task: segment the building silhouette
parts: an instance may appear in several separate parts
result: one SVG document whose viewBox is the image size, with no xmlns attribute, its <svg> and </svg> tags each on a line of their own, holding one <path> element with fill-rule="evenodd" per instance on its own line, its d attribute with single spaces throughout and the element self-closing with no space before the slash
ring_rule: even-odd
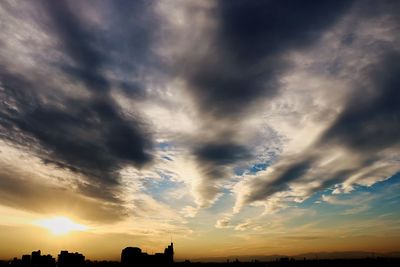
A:
<svg viewBox="0 0 400 267">
<path fill-rule="evenodd" d="M 165 247 L 164 253 L 155 253 L 154 255 L 150 255 L 146 253 L 142 252 L 141 248 L 135 247 L 127 247 L 122 250 L 121 257 L 121 262 L 122 266 L 131 267 L 169 267 L 173 265 L 174 261 L 174 254 L 173 243 L 170 244 L 166 249 Z"/>
<path fill-rule="evenodd" d="M 79 253 L 75 252 L 76 253 L 71 253 L 65 250 L 66 251 L 61 251 L 59 255 L 58 256 L 57 263 L 57 267 L 81 267 L 85 265 L 85 256 Z"/>
<path fill-rule="evenodd" d="M 12 262 L 11 260 L 10 266 L 30 267 L 56 267 L 56 262 L 54 258 L 50 255 L 41 255 L 41 251 L 39 249 L 38 251 L 34 251 L 29 255 L 23 255 L 21 259 L 21 260 L 14 258 Z"/>
<path fill-rule="evenodd" d="M 27 254 L 29 255 L 23 255 L 21 259 L 22 266 L 30 266 L 31 264 L 31 255 Z"/>
</svg>

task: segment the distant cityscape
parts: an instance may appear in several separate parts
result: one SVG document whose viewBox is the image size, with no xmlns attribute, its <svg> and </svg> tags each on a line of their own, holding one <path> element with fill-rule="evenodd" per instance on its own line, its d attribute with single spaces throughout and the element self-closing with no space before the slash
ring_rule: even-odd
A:
<svg viewBox="0 0 400 267">
<path fill-rule="evenodd" d="M 239 267 L 285 267 L 294 266 L 292 267 L 310 266 L 317 267 L 321 266 L 332 267 L 340 266 L 347 267 L 396 267 L 400 266 L 400 258 L 395 256 L 376 256 L 372 255 L 361 258 L 342 258 L 330 259 L 306 258 L 279 256 L 269 256 L 269 259 L 260 260 L 254 259 L 249 259 L 245 261 L 241 261 L 237 259 L 231 260 L 228 259 L 223 262 L 192 262 L 188 260 L 177 262 L 174 261 L 174 246 L 172 242 L 164 249 L 164 252 L 149 254 L 143 251 L 138 247 L 127 247 L 122 250 L 120 261 L 94 261 L 86 259 L 84 255 L 78 252 L 70 252 L 64 249 L 57 255 L 57 259 L 50 255 L 42 255 L 41 250 L 34 251 L 19 258 L 15 257 L 14 259 L 5 261 L 0 261 L 0 267 L 97 267 Z"/>
<path fill-rule="evenodd" d="M 83 254 L 76 252 L 70 252 L 66 250 L 62 250 L 58 255 L 57 260 L 51 255 L 42 255 L 40 250 L 34 251 L 30 254 L 23 255 L 20 259 L 15 257 L 15 258 L 9 261 L 3 261 L 0 266 L 25 267 L 81 267 L 94 265 L 99 266 L 124 266 L 122 267 L 134 266 L 169 267 L 173 266 L 174 260 L 174 252 L 173 243 L 172 243 L 166 247 L 163 253 L 156 253 L 153 255 L 143 252 L 139 247 L 127 247 L 122 250 L 121 255 L 121 262 L 105 261 L 101 261 L 101 262 L 86 260 Z"/>
</svg>

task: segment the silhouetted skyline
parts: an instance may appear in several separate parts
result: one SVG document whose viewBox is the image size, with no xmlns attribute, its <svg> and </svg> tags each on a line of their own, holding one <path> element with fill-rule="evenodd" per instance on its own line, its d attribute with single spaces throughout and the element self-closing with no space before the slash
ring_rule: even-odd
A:
<svg viewBox="0 0 400 267">
<path fill-rule="evenodd" d="M 56 259 L 51 254 L 42 255 L 41 250 L 33 251 L 30 254 L 24 254 L 19 260 L 16 256 L 11 260 L 5 260 L 1 266 L 24 267 L 81 267 L 100 264 L 86 260 L 83 254 L 76 252 L 70 252 L 66 250 L 61 250 Z M 143 252 L 139 247 L 126 247 L 121 251 L 120 265 L 124 267 L 168 267 L 172 267 L 174 264 L 174 253 L 173 242 L 165 248 L 164 252 L 155 253 L 154 255 Z M 112 265 L 117 264 L 114 262 L 108 261 L 110 262 L 103 261 L 104 264 Z"/>
<path fill-rule="evenodd" d="M 220 266 L 246 266 L 257 267 L 280 266 L 358 266 L 378 266 L 382 267 L 387 266 L 397 266 L 400 262 L 400 253 L 383 256 L 375 254 L 354 254 L 336 253 L 334 257 L 324 256 L 319 259 L 318 254 L 312 255 L 308 253 L 309 258 L 304 255 L 298 255 L 294 257 L 282 256 L 283 255 L 266 256 L 262 259 L 255 257 L 248 256 L 248 260 L 231 259 L 227 258 L 221 262 L 209 260 L 204 262 L 186 260 L 182 261 L 174 261 L 174 246 L 172 242 L 166 247 L 163 252 L 152 254 L 145 253 L 138 247 L 127 247 L 122 249 L 120 261 L 93 261 L 86 259 L 83 254 L 76 252 L 70 252 L 66 250 L 61 250 L 56 259 L 51 255 L 42 255 L 41 250 L 34 251 L 30 254 L 22 255 L 21 259 L 14 257 L 12 260 L 0 261 L 0 267 L 4 266 L 19 267 L 88 267 L 92 266 L 111 267 L 182 267 L 205 266 L 209 267 Z"/>
</svg>

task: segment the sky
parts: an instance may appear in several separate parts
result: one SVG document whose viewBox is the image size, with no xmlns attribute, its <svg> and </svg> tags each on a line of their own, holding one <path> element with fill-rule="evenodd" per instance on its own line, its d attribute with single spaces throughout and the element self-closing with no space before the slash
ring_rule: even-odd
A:
<svg viewBox="0 0 400 267">
<path fill-rule="evenodd" d="M 5 0 L 0 2 L 0 241 L 0 258 L 12 258 L 38 249 L 56 255 L 62 249 L 81 252 L 89 259 L 119 259 L 121 250 L 127 246 L 137 246 L 150 253 L 161 251 L 173 240 L 178 259 L 240 255 L 297 254 L 318 251 L 362 251 L 391 252 L 400 248 L 400 22 L 400 1 L 344 0 L 297 1 L 215 0 L 155 0 L 37 1 Z"/>
</svg>

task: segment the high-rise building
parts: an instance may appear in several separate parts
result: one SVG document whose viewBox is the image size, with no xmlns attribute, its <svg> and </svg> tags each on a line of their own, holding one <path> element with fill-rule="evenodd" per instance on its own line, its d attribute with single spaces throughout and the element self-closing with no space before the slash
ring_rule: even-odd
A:
<svg viewBox="0 0 400 267">
<path fill-rule="evenodd" d="M 85 256 L 79 253 L 75 252 L 76 253 L 71 253 L 67 251 L 61 251 L 59 255 L 58 254 L 57 267 L 80 267 L 85 265 Z"/>
<path fill-rule="evenodd" d="M 170 244 L 166 249 L 165 247 L 164 253 L 155 253 L 154 255 L 150 255 L 146 253 L 143 253 L 141 249 L 137 247 L 128 247 L 122 250 L 121 257 L 121 262 L 122 266 L 137 267 L 165 267 L 172 266 L 174 261 L 173 259 L 174 255 L 173 243 Z"/>
</svg>

